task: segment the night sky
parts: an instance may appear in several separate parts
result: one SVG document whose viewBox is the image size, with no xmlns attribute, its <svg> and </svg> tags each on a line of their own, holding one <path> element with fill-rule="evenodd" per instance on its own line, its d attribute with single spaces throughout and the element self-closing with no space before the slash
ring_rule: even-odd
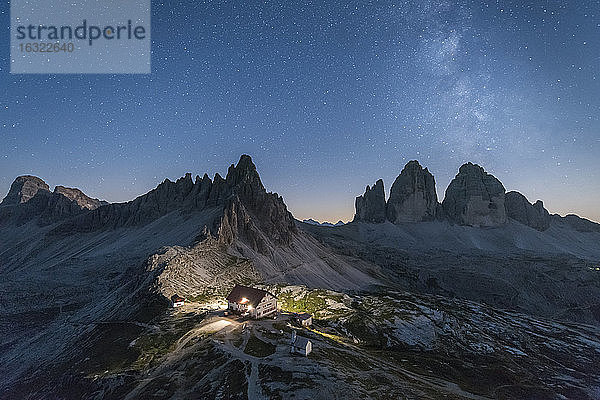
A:
<svg viewBox="0 0 600 400">
<path fill-rule="evenodd" d="M 575 213 L 600 222 L 600 1 L 533 1 L 524 6 L 522 1 L 342 1 L 285 2 L 225 1 L 152 2 L 152 75 L 9 75 L 9 2 L 0 5 L 1 46 L 0 65 L 0 196 L 4 197 L 16 175 L 35 174 L 50 184 L 78 187 L 91 196 L 112 201 L 127 201 L 152 189 L 165 178 L 175 179 L 185 174 L 224 173 L 244 152 L 252 155 L 267 189 L 281 194 L 295 217 L 332 221 L 352 219 L 354 198 L 381 177 L 387 190 L 406 162 L 416 158 L 434 174 L 440 199 L 459 166 L 466 161 L 477 162 L 503 182 L 507 190 L 520 190 L 531 202 L 541 198 L 550 212 Z"/>
</svg>

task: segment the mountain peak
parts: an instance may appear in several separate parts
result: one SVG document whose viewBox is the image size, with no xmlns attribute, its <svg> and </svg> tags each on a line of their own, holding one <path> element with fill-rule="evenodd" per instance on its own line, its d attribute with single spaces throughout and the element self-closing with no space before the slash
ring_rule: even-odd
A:
<svg viewBox="0 0 600 400">
<path fill-rule="evenodd" d="M 76 188 L 70 188 L 62 186 L 56 186 L 54 190 L 54 194 L 58 194 L 62 195 L 66 197 L 70 200 L 75 202 L 83 209 L 93 210 L 103 205 L 108 203 L 88 196 L 80 190 Z"/>
<path fill-rule="evenodd" d="M 543 231 L 549 228 L 551 221 L 550 213 L 545 209 L 541 200 L 537 201 L 532 205 L 523 194 L 515 191 L 510 191 L 505 194 L 505 203 L 507 216 L 523 224 L 531 227 L 540 231 Z"/>
<path fill-rule="evenodd" d="M 380 223 L 385 221 L 386 206 L 385 201 L 384 184 L 382 179 L 379 179 L 372 188 L 367 186 L 364 194 L 356 198 L 355 203 L 356 215 L 355 213 L 354 221 L 360 221 L 372 223 Z"/>
<path fill-rule="evenodd" d="M 435 188 L 435 181 L 433 176 L 427 169 L 422 167 L 418 161 L 412 160 L 407 163 L 392 185 L 389 198 L 386 207 L 386 211 L 387 219 L 394 223 L 427 221 L 435 219 L 439 205 Z"/>
<path fill-rule="evenodd" d="M 227 183 L 232 186 L 235 186 L 242 183 L 250 184 L 260 190 L 264 190 L 264 189 L 255 165 L 250 156 L 243 154 L 237 164 L 238 165 L 230 164 L 226 178 Z"/>
<path fill-rule="evenodd" d="M 251 168 L 255 170 L 256 168 L 252 160 L 251 156 L 250 156 L 246 154 L 242 154 L 240 157 L 240 159 L 238 162 L 238 167 L 244 167 Z"/>
<path fill-rule="evenodd" d="M 480 166 L 471 162 L 467 162 L 462 165 L 459 169 L 459 174 L 476 173 L 481 173 L 485 174 L 486 173 L 483 167 Z"/>
<path fill-rule="evenodd" d="M 39 190 L 50 192 L 49 187 L 41 178 L 30 175 L 24 175 L 16 178 L 10 188 L 9 192 L 2 202 L 1 205 L 9 205 L 25 203 L 35 196 Z"/>
<path fill-rule="evenodd" d="M 419 162 L 418 160 L 411 160 L 405 165 L 404 169 L 422 169 L 422 167 Z"/>
<path fill-rule="evenodd" d="M 498 179 L 484 170 L 481 166 L 468 162 L 461 166 L 458 173 L 448 186 L 442 206 L 447 216 L 453 221 L 462 225 L 479 226 L 495 226 L 503 224 L 507 221 L 505 206 L 505 188 Z"/>
</svg>

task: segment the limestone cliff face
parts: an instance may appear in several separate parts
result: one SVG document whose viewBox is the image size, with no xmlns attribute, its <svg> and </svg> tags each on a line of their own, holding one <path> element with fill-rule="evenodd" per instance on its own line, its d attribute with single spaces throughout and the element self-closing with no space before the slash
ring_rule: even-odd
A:
<svg viewBox="0 0 600 400">
<path fill-rule="evenodd" d="M 523 224 L 531 227 L 539 231 L 543 231 L 549 228 L 551 220 L 549 212 L 545 209 L 541 200 L 536 201 L 534 204 L 529 203 L 526 197 L 520 193 L 515 191 L 506 192 L 505 198 L 505 202 L 507 217 L 511 218 Z"/>
<path fill-rule="evenodd" d="M 287 209 L 282 197 L 274 193 L 267 193 L 261 181 L 255 166 L 249 156 L 243 155 L 237 165 L 230 166 L 225 183 L 229 192 L 224 207 L 223 217 L 218 223 L 218 234 L 219 240 L 225 243 L 231 243 L 235 239 L 242 239 L 254 249 L 264 254 L 269 251 L 268 241 L 283 245 L 289 245 L 292 241 L 294 234 L 298 232 L 293 216 Z"/>
<path fill-rule="evenodd" d="M 367 186 L 364 194 L 356 198 L 355 203 L 356 215 L 355 213 L 354 221 L 358 221 L 372 223 L 381 223 L 385 221 L 386 217 L 386 206 L 383 182 L 380 178 L 372 188 Z"/>
<path fill-rule="evenodd" d="M 108 204 L 107 202 L 92 198 L 86 195 L 80 190 L 76 188 L 70 188 L 62 186 L 57 186 L 54 190 L 54 194 L 59 194 L 78 204 L 79 207 L 90 210 L 93 210 L 103 205 Z"/>
<path fill-rule="evenodd" d="M 93 210 L 107 203 L 87 196 L 79 189 L 57 186 L 52 193 L 48 185 L 40 178 L 33 176 L 20 176 L 14 181 L 8 194 L 0 205 L 0 221 L 12 220 L 13 222 L 22 223 L 38 217 L 40 224 L 49 224 L 84 213 L 89 210 Z"/>
<path fill-rule="evenodd" d="M 507 221 L 505 206 L 505 189 L 501 182 L 492 175 L 485 172 L 483 168 L 475 164 L 468 163 L 461 166 L 458 173 L 447 188 L 444 200 L 442 204 L 445 214 L 450 221 L 463 225 L 487 227 L 497 226 L 503 224 Z"/>
<path fill-rule="evenodd" d="M 8 194 L 0 204 L 3 205 L 12 205 L 25 203 L 35 196 L 40 190 L 42 191 L 49 192 L 49 186 L 41 179 L 34 176 L 26 175 L 17 177 L 11 186 Z"/>
<path fill-rule="evenodd" d="M 387 203 L 386 210 L 387 220 L 396 223 L 430 221 L 435 219 L 437 214 L 439 205 L 435 188 L 435 181 L 433 176 L 427 169 L 422 168 L 418 161 L 410 161 L 404 168 L 391 187 L 390 196 Z"/>
</svg>

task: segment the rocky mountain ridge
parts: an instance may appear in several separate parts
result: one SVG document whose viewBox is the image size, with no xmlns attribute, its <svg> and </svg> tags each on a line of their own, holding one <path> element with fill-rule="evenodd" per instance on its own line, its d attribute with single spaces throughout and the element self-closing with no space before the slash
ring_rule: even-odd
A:
<svg viewBox="0 0 600 400">
<path fill-rule="evenodd" d="M 266 192 L 250 156 L 242 155 L 237 165 L 231 165 L 225 179 L 217 173 L 212 181 L 206 173 L 201 179 L 198 175 L 193 181 L 190 173 L 174 182 L 167 179 L 151 191 L 129 202 L 109 204 L 89 197 L 79 190 L 59 186 L 51 193 L 47 184 L 40 178 L 29 176 L 17 177 L 0 208 L 0 222 L 11 220 L 19 224 L 36 218 L 40 226 L 52 225 L 52 233 L 60 235 L 101 231 L 133 226 L 144 226 L 172 212 L 189 213 L 211 213 L 215 215 L 212 221 L 206 225 L 204 231 L 197 239 L 201 240 L 209 236 L 219 238 L 223 243 L 230 244 L 238 237 L 249 243 L 252 248 L 261 252 L 268 252 L 266 242 L 271 241 L 277 244 L 287 245 L 292 242 L 292 236 L 297 233 L 296 222 L 279 195 Z"/>
<path fill-rule="evenodd" d="M 46 225 L 76 216 L 98 208 L 109 203 L 88 196 L 78 189 L 61 186 L 56 186 L 54 190 L 50 191 L 49 186 L 41 179 L 34 176 L 27 175 L 17 177 L 11 186 L 8 194 L 0 204 L 0 222 L 9 220 L 16 223 L 25 223 L 30 220 L 37 218 L 39 224 Z"/>
<path fill-rule="evenodd" d="M 504 225 L 511 219 L 539 231 L 544 231 L 549 228 L 552 221 L 564 220 L 578 232 L 600 232 L 600 225 L 575 215 L 566 216 L 552 215 L 545 209 L 542 201 L 538 200 L 532 205 L 522 193 L 511 191 L 507 193 L 502 183 L 496 177 L 486 172 L 481 166 L 469 162 L 462 165 L 458 173 L 447 188 L 442 203 L 438 201 L 435 186 L 435 180 L 432 174 L 414 160 L 407 163 L 392 185 L 389 198 L 385 201 L 384 182 L 380 179 L 371 189 L 368 185 L 364 194 L 356 198 L 354 222 L 381 223 L 387 221 L 397 224 L 433 221 L 447 221 L 453 224 L 477 227 L 496 227 Z"/>
<path fill-rule="evenodd" d="M 71 188 L 63 186 L 58 186 L 51 192 L 47 183 L 38 177 L 28 175 L 24 175 L 16 178 L 12 184 L 8 194 L 0 204 L 0 206 L 6 206 L 17 205 L 27 203 L 32 200 L 35 202 L 35 197 L 39 196 L 60 195 L 75 203 L 82 209 L 92 210 L 109 203 L 85 195 L 82 191 L 76 188 Z"/>
<path fill-rule="evenodd" d="M 333 227 L 342 226 L 346 223 L 340 220 L 336 223 L 334 224 L 328 221 L 320 222 L 311 218 L 307 219 L 302 220 L 302 223 L 313 225 L 322 226 Z"/>
</svg>

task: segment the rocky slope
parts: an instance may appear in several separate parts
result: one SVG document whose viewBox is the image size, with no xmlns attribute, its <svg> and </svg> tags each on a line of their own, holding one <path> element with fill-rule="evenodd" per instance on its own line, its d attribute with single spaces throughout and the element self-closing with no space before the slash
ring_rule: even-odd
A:
<svg viewBox="0 0 600 400">
<path fill-rule="evenodd" d="M 10 398 L 18 398 L 24 388 L 36 398 L 127 399 L 152 398 L 175 399 L 199 398 L 230 399 L 344 398 L 379 399 L 565 399 L 596 399 L 600 386 L 600 377 L 595 366 L 600 360 L 600 329 L 591 326 L 559 323 L 518 313 L 508 312 L 474 302 L 395 291 L 347 294 L 295 286 L 276 286 L 268 288 L 280 298 L 282 310 L 289 312 L 309 312 L 317 317 L 310 329 L 294 326 L 289 315 L 257 321 L 237 321 L 224 316 L 208 303 L 200 301 L 166 313 L 143 326 L 118 324 L 95 333 L 103 338 L 92 347 L 82 342 L 81 348 L 88 358 L 78 363 L 62 366 L 67 372 L 67 379 L 54 379 L 50 376 L 17 385 L 3 393 Z M 290 354 L 289 342 L 292 329 L 312 342 L 312 352 L 307 358 Z M 107 334 L 114 331 L 120 332 L 117 336 Z"/>
<path fill-rule="evenodd" d="M 483 302 L 497 307 L 522 311 L 535 315 L 594 324 L 600 323 L 598 308 L 600 301 L 600 273 L 596 269 L 600 264 L 600 232 L 576 232 L 565 221 L 554 221 L 548 230 L 541 232 L 514 221 L 498 227 L 482 229 L 437 221 L 399 226 L 388 222 L 383 224 L 352 223 L 336 229 L 306 225 L 302 228 L 340 253 L 363 259 L 378 265 L 387 285 L 420 293 L 431 293 Z"/>
</svg>

